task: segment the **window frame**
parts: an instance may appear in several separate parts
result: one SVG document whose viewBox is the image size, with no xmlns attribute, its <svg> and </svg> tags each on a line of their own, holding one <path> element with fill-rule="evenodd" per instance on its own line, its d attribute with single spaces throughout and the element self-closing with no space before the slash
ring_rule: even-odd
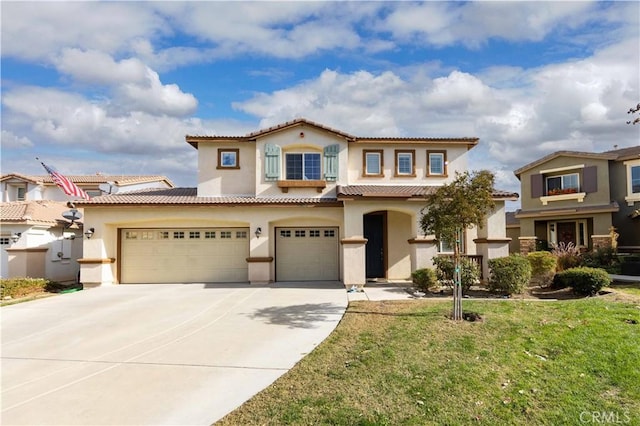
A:
<svg viewBox="0 0 640 426">
<path fill-rule="evenodd" d="M 217 153 L 217 169 L 235 170 L 240 169 L 240 150 L 237 148 L 218 148 Z M 224 165 L 225 158 L 225 154 L 233 154 L 235 160 L 233 165 Z"/>
<path fill-rule="evenodd" d="M 394 151 L 395 165 L 395 172 L 394 177 L 416 177 L 416 161 L 415 150 L 409 149 L 399 149 Z M 400 157 L 403 155 L 410 155 L 411 159 L 411 171 L 408 173 L 402 173 L 400 170 Z"/>
<path fill-rule="evenodd" d="M 448 177 L 447 156 L 447 150 L 427 150 L 426 155 L 427 164 L 426 171 L 426 176 L 431 177 Z M 432 166 L 431 155 L 442 155 L 442 173 L 432 173 Z"/>
<path fill-rule="evenodd" d="M 444 248 L 443 244 L 447 243 L 445 240 L 438 238 L 437 253 L 440 254 L 447 255 L 451 255 L 455 253 L 453 245 L 451 246 L 450 251 L 448 250 L 444 250 Z M 465 255 L 466 251 L 466 232 L 462 231 L 462 236 L 460 244 L 460 253 Z"/>
<path fill-rule="evenodd" d="M 363 150 L 363 162 L 362 177 L 384 177 L 384 150 L 380 149 L 373 149 L 369 150 Z M 373 154 L 377 155 L 378 159 L 378 163 L 379 173 L 368 173 L 368 164 L 367 157 L 369 154 Z"/>
<path fill-rule="evenodd" d="M 626 170 L 625 177 L 626 175 L 626 193 L 625 200 L 628 206 L 633 206 L 635 202 L 640 202 L 640 191 L 634 193 L 633 182 L 633 172 L 636 167 L 640 171 L 640 160 L 630 160 L 624 162 Z"/>
<path fill-rule="evenodd" d="M 544 189 L 546 196 L 550 196 L 559 195 L 579 193 L 581 186 L 580 177 L 580 173 L 574 172 L 576 173 L 568 173 L 556 175 L 544 176 Z M 575 176 L 577 183 L 577 187 L 569 187 L 565 188 L 565 177 Z M 549 189 L 549 179 L 556 179 L 560 178 L 560 188 L 554 189 Z M 556 193 L 550 193 L 550 191 L 558 192 Z"/>
<path fill-rule="evenodd" d="M 292 151 L 290 152 L 285 152 L 283 157 L 284 163 L 284 172 L 285 180 L 290 181 L 317 181 L 322 180 L 322 153 L 313 151 Z M 299 179 L 290 177 L 289 174 L 288 161 L 288 157 L 294 155 L 300 155 L 302 160 L 301 161 L 301 168 L 302 178 Z M 306 169 L 307 161 L 305 156 L 310 155 L 318 156 L 318 173 L 317 177 L 309 178 L 306 177 Z"/>
</svg>

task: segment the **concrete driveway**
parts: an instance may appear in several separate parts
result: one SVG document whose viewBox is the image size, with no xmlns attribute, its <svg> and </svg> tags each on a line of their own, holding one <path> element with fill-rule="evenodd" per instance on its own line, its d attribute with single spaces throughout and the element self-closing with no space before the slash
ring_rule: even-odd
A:
<svg viewBox="0 0 640 426">
<path fill-rule="evenodd" d="M 216 421 L 277 379 L 326 338 L 340 321 L 347 305 L 345 288 L 340 283 L 289 283 L 270 286 L 178 284 L 164 285 L 128 285 L 101 287 L 1 308 L 2 346 L 2 424 L 162 425 L 208 425 Z"/>
</svg>

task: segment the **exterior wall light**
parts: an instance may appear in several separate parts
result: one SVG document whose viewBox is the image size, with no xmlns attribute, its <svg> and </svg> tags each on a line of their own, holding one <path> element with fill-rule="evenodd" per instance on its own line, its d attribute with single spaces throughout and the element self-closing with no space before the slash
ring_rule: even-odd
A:
<svg viewBox="0 0 640 426">
<path fill-rule="evenodd" d="M 255 234 L 256 238 L 259 238 L 262 232 L 262 231 L 261 227 L 257 227 L 255 231 Z"/>
<path fill-rule="evenodd" d="M 91 239 L 95 232 L 95 230 L 92 226 L 91 228 L 87 229 L 84 233 L 87 239 Z"/>
<path fill-rule="evenodd" d="M 14 233 L 11 235 L 11 239 L 13 243 L 16 243 L 20 238 L 22 234 L 22 233 L 17 232 L 19 233 Z"/>
</svg>

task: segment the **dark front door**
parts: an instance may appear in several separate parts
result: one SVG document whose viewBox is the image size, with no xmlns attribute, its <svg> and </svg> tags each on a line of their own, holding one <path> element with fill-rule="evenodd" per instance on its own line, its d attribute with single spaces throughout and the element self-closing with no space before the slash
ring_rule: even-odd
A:
<svg viewBox="0 0 640 426">
<path fill-rule="evenodd" d="M 576 244 L 576 226 L 575 222 L 559 222 L 557 225 L 557 229 L 558 235 L 557 237 L 558 243 L 563 243 L 567 244 L 571 243 Z"/>
<path fill-rule="evenodd" d="M 363 216 L 364 237 L 368 240 L 366 244 L 366 278 L 385 278 L 385 254 L 384 233 L 386 217 L 385 213 L 373 213 Z"/>
</svg>

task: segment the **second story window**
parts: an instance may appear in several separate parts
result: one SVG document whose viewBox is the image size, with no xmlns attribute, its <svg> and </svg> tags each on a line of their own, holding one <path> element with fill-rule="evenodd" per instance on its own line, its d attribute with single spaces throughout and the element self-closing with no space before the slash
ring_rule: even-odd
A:
<svg viewBox="0 0 640 426">
<path fill-rule="evenodd" d="M 17 201 L 25 201 L 26 199 L 26 188 L 24 187 L 17 187 Z"/>
<path fill-rule="evenodd" d="M 224 149 L 220 148 L 222 149 L 218 149 L 218 162 L 217 169 L 239 169 L 239 149 Z"/>
<path fill-rule="evenodd" d="M 363 150 L 363 176 L 371 176 L 380 177 L 384 176 L 383 169 L 384 165 L 383 160 L 383 150 Z"/>
<path fill-rule="evenodd" d="M 321 153 L 287 153 L 285 156 L 286 178 L 288 180 L 321 180 Z"/>
<path fill-rule="evenodd" d="M 575 173 L 557 176 L 551 176 L 546 178 L 546 191 L 547 195 L 557 195 L 575 193 L 579 192 L 579 176 L 577 173 Z"/>
<path fill-rule="evenodd" d="M 395 150 L 395 176 L 415 176 L 415 150 Z"/>
<path fill-rule="evenodd" d="M 446 152 L 442 151 L 427 151 L 427 176 L 446 176 L 447 174 Z"/>
<path fill-rule="evenodd" d="M 639 166 L 635 166 L 631 167 L 631 193 L 636 194 L 640 194 L 640 164 Z"/>
</svg>

